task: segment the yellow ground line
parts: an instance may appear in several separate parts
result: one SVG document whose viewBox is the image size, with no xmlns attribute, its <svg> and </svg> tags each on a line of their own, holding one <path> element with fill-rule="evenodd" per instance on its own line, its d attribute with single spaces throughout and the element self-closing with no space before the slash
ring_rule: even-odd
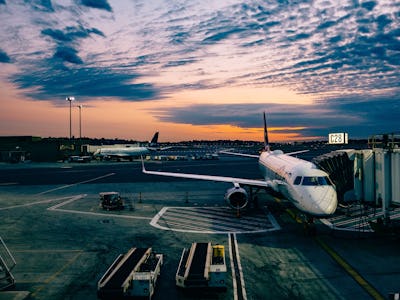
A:
<svg viewBox="0 0 400 300">
<path fill-rule="evenodd" d="M 289 209 L 285 209 L 286 213 L 296 221 L 297 223 L 301 224 L 302 222 L 301 218 L 298 218 L 298 217 L 293 211 Z M 281 199 L 277 198 L 278 197 L 273 197 L 276 202 L 280 204 L 282 203 Z"/>
<path fill-rule="evenodd" d="M 387 299 L 381 295 L 374 287 L 363 278 L 361 274 L 360 274 L 349 264 L 337 253 L 330 247 L 318 237 L 315 237 L 316 242 L 343 268 L 369 295 L 374 299 L 378 300 L 382 300 Z"/>
<path fill-rule="evenodd" d="M 84 252 L 82 251 L 80 251 L 71 259 L 64 265 L 55 273 L 48 278 L 44 281 L 44 284 L 48 284 L 52 281 L 68 267 L 74 262 L 75 262 L 78 257 Z M 30 295 L 33 297 L 35 297 L 39 292 L 45 288 L 45 285 L 43 285 L 39 287 Z"/>
<path fill-rule="evenodd" d="M 384 297 L 369 283 L 348 263 L 336 252 L 318 237 L 313 238 L 340 266 L 375 300 L 385 300 L 386 298 Z M 302 219 L 297 217 L 296 213 L 290 209 L 286 209 L 286 212 L 298 223 L 303 223 Z M 281 203 L 280 199 L 274 197 L 277 202 Z"/>
</svg>

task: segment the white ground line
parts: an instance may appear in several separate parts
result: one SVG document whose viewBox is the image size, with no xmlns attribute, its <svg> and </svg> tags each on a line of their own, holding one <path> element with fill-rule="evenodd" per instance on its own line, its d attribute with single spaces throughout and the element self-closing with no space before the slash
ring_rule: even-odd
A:
<svg viewBox="0 0 400 300">
<path fill-rule="evenodd" d="M 72 197 L 70 196 L 66 196 L 68 197 L 63 197 L 50 199 L 39 201 L 23 204 L 6 207 L 0 208 L 0 210 L 4 210 L 16 208 L 22 207 L 26 207 L 36 205 L 47 203 L 48 203 L 65 199 L 69 199 Z M 77 196 L 82 196 L 80 195 L 79 195 Z M 85 194 L 84 196 L 86 196 Z"/>
<path fill-rule="evenodd" d="M 48 208 L 46 209 L 50 211 L 55 211 L 69 213 L 80 214 L 89 215 L 100 216 L 115 217 L 120 218 L 137 219 L 150 220 L 153 218 L 147 217 L 134 216 L 115 214 L 109 214 L 101 213 L 89 212 L 73 210 L 61 209 L 59 208 L 61 207 L 72 202 L 80 199 L 86 196 L 86 194 L 82 195 L 80 195 L 74 196 L 68 200 Z"/>
<path fill-rule="evenodd" d="M 77 185 L 86 183 L 94 181 L 107 177 L 115 175 L 115 173 L 111 173 L 91 179 L 75 183 L 67 185 L 66 185 L 52 189 L 36 194 L 37 195 L 41 195 L 45 194 L 58 190 L 63 189 Z"/>
<path fill-rule="evenodd" d="M 152 219 L 150 223 L 150 225 L 154 227 L 162 230 L 166 230 L 178 232 L 193 233 L 222 234 L 233 233 L 237 234 L 256 233 L 260 233 L 273 231 L 280 230 L 281 228 L 273 217 L 269 212 L 267 216 L 271 222 L 271 223 L 274 227 L 273 228 L 253 230 L 249 231 L 226 231 L 204 230 L 191 230 L 165 227 L 159 224 L 158 223 L 163 214 L 167 212 L 167 210 L 171 208 L 174 209 L 188 209 L 184 207 L 163 207 Z"/>
<path fill-rule="evenodd" d="M 353 227 L 338 227 L 334 225 L 336 224 L 331 223 L 329 220 L 325 219 L 320 219 L 321 222 L 330 228 L 337 231 L 343 231 L 358 232 L 361 230 Z M 371 229 L 362 229 L 363 232 L 373 232 L 373 230 Z"/>
<path fill-rule="evenodd" d="M 136 219 L 151 220 L 151 218 L 149 217 L 132 216 L 126 215 L 110 214 L 100 213 L 88 212 L 72 210 L 60 209 L 54 209 L 51 211 L 56 211 L 61 212 L 79 214 L 89 215 L 100 216 L 113 217 L 129 219 Z"/>
<path fill-rule="evenodd" d="M 228 234 L 228 240 L 230 259 L 232 275 L 232 276 L 234 300 L 238 300 L 237 286 L 235 278 L 236 278 L 236 274 L 233 261 L 233 257 L 231 240 L 230 236 L 232 235 L 234 239 L 234 242 L 236 250 L 236 257 L 238 265 L 239 273 L 242 289 L 242 295 L 244 300 L 247 300 L 247 296 L 245 288 L 244 278 L 242 268 L 240 261 L 239 249 L 237 243 L 236 234 L 234 233 L 230 233 L 232 234 Z"/>
<path fill-rule="evenodd" d="M 187 216 L 193 216 L 193 218 L 210 219 L 218 220 L 222 223 L 224 223 L 223 219 L 224 220 L 228 221 L 229 224 L 231 224 L 232 219 L 235 218 L 238 220 L 238 224 L 242 225 L 243 226 L 259 226 L 267 223 L 265 219 L 266 215 L 258 215 L 260 216 L 256 218 L 254 217 L 250 217 L 246 216 L 245 219 L 241 218 L 239 219 L 231 214 L 218 214 L 208 213 L 208 210 L 204 209 L 206 210 L 199 211 L 201 210 L 194 211 L 196 210 L 185 212 L 186 217 Z M 169 208 L 168 210 L 168 214 L 177 214 L 182 215 L 182 211 L 176 210 Z M 207 216 L 203 216 L 205 212 L 206 214 L 207 212 Z M 201 214 L 201 216 L 198 215 Z M 271 222 L 270 218 L 269 219 Z"/>
<path fill-rule="evenodd" d="M 233 234 L 234 238 L 234 240 L 237 256 L 237 260 L 240 276 L 241 283 L 242 287 L 242 291 L 243 299 L 246 300 L 247 300 L 247 295 L 246 293 L 244 279 L 243 272 L 241 264 L 239 250 L 236 237 L 236 234 Z"/>
<path fill-rule="evenodd" d="M 191 222 L 195 220 L 202 223 L 206 222 L 210 223 L 212 221 L 218 221 L 218 225 L 213 225 L 216 226 L 221 225 L 223 228 L 225 224 L 227 229 L 228 228 L 233 225 L 232 221 L 232 217 L 228 218 L 224 218 L 211 216 L 209 217 L 206 215 L 201 216 L 188 214 L 190 215 L 182 215 L 182 213 L 178 212 L 169 211 L 168 216 L 164 216 L 164 220 L 167 219 L 171 219 L 175 218 L 180 219 L 184 222 Z M 269 225 L 268 223 L 259 221 L 260 222 L 243 222 L 243 220 L 239 220 L 241 221 L 236 223 L 236 224 L 244 228 L 249 228 L 265 226 Z"/>
<path fill-rule="evenodd" d="M 236 274 L 235 272 L 233 260 L 232 247 L 231 243 L 230 234 L 228 234 L 228 245 L 229 249 L 230 261 L 232 277 L 233 295 L 234 300 L 237 300 L 238 298 L 237 291 L 237 287 L 235 277 L 236 279 Z"/>
<path fill-rule="evenodd" d="M 87 194 L 81 194 L 83 195 L 78 195 L 70 197 L 69 197 L 70 199 L 68 200 L 55 205 L 48 208 L 46 209 L 49 210 L 57 210 L 58 208 L 70 203 L 74 202 L 74 201 L 78 200 L 87 196 Z"/>
<path fill-rule="evenodd" d="M 172 223 L 176 224 L 180 224 L 182 228 L 183 227 L 187 227 L 188 223 L 190 225 L 199 225 L 196 227 L 201 228 L 207 228 L 203 230 L 215 230 L 228 232 L 232 232 L 235 228 L 231 226 L 225 226 L 213 224 L 211 224 L 208 219 L 203 221 L 199 220 L 195 221 L 196 219 L 197 218 L 188 219 L 182 218 L 178 218 L 168 215 L 166 218 L 164 215 L 163 219 L 167 225 Z M 174 222 L 175 221 L 180 221 L 180 223 Z M 221 224 L 223 223 L 219 223 L 217 224 Z M 233 225 L 235 224 L 230 224 Z"/>
<path fill-rule="evenodd" d="M 54 202 L 54 201 L 67 200 L 65 201 L 50 207 L 46 209 L 50 211 L 55 211 L 68 213 L 81 214 L 89 215 L 102 216 L 122 218 L 135 219 L 152 220 L 152 218 L 150 217 L 130 216 L 126 215 L 112 214 L 99 213 L 79 211 L 75 210 L 59 209 L 63 206 L 72 202 L 83 198 L 87 196 L 87 194 L 79 194 L 81 195 L 70 196 L 50 199 L 39 201 L 18 205 L 0 208 L 0 211 L 5 210 L 36 205 Z"/>
</svg>

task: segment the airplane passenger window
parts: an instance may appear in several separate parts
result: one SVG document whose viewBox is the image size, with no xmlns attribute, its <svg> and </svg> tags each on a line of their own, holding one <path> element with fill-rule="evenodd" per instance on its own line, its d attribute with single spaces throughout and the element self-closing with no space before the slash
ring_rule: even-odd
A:
<svg viewBox="0 0 400 300">
<path fill-rule="evenodd" d="M 300 185 L 302 177 L 301 176 L 297 176 L 294 181 L 294 185 Z"/>
</svg>

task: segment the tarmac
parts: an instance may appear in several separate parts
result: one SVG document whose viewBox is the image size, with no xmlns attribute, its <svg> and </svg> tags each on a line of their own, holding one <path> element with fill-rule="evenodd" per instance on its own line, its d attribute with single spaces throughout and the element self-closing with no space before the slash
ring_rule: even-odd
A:
<svg viewBox="0 0 400 300">
<path fill-rule="evenodd" d="M 163 179 L 142 174 L 140 162 L 123 162 L 119 163 L 0 165 L 0 234 L 18 264 L 11 270 L 16 282 L 14 289 L 0 292 L 0 299 L 97 299 L 97 282 L 119 254 L 127 252 L 131 247 L 152 247 L 156 252 L 164 254 L 164 263 L 153 299 L 237 299 L 229 252 L 229 237 L 234 236 L 237 242 L 243 281 L 243 294 L 245 299 L 389 299 L 391 294 L 400 292 L 400 240 L 391 236 L 377 236 L 370 232 L 337 230 L 318 221 L 316 236 L 307 235 L 299 218 L 295 217 L 292 206 L 262 191 L 258 193 L 257 207 L 251 206 L 239 214 L 228 208 L 222 197 L 231 184 L 189 180 Z M 182 249 L 190 246 L 192 242 L 209 242 L 223 244 L 226 249 L 228 272 L 227 292 L 205 292 L 191 293 L 175 287 L 175 275 Z M 147 168 L 152 170 L 164 168 L 174 171 L 219 173 L 231 176 L 259 177 L 256 161 L 222 160 L 199 162 L 184 161 L 178 162 L 148 163 Z M 99 205 L 99 192 L 119 191 L 126 202 L 123 211 L 105 211 Z"/>
</svg>

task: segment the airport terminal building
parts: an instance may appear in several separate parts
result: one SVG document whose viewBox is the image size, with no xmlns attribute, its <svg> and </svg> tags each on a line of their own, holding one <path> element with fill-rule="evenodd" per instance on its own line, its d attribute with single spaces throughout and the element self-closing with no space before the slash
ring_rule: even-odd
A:
<svg viewBox="0 0 400 300">
<path fill-rule="evenodd" d="M 74 154 L 76 148 L 80 152 L 80 143 L 71 142 L 67 139 L 46 138 L 46 139 L 34 136 L 0 136 L 0 162 L 4 162 L 15 163 L 27 161 L 45 162 L 50 161 L 56 161 L 61 160 L 70 155 Z"/>
</svg>

